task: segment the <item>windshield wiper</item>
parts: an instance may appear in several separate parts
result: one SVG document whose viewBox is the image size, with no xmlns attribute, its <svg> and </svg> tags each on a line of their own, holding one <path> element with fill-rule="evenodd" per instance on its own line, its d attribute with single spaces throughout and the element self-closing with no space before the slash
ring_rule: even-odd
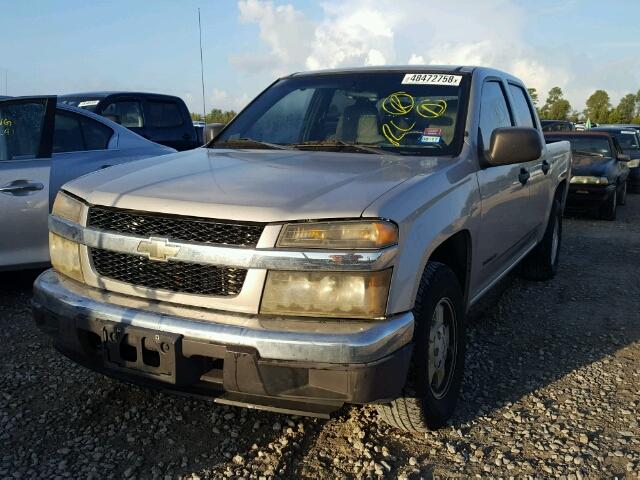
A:
<svg viewBox="0 0 640 480">
<path fill-rule="evenodd" d="M 271 149 L 292 150 L 292 146 L 271 143 L 253 139 L 246 137 L 231 139 L 221 142 L 217 142 L 212 145 L 214 147 L 220 147 L 229 146 L 233 145 L 236 148 L 240 148 L 239 145 L 249 145 L 266 147 Z"/>
<path fill-rule="evenodd" d="M 348 143 L 341 140 L 334 141 L 309 141 L 294 145 L 299 148 L 312 147 L 334 147 L 339 148 L 342 150 L 350 148 L 360 152 L 374 154 L 380 154 L 387 155 L 391 153 L 382 149 L 383 148 L 353 143 Z"/>
<path fill-rule="evenodd" d="M 574 150 L 573 153 L 576 154 L 580 155 L 591 156 L 604 157 L 604 154 L 594 152 L 582 151 L 578 150 Z"/>
</svg>

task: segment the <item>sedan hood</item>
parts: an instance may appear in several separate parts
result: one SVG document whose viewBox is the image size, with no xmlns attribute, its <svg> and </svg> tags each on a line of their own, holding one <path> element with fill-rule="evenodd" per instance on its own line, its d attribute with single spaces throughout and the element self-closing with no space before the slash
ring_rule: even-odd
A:
<svg viewBox="0 0 640 480">
<path fill-rule="evenodd" d="M 582 155 L 573 153 L 572 176 L 592 176 L 603 177 L 608 175 L 615 168 L 615 161 L 609 157 L 605 157 Z"/>
<path fill-rule="evenodd" d="M 267 222 L 306 219 L 359 217 L 370 204 L 383 194 L 414 175 L 427 173 L 436 169 L 439 162 L 399 156 L 351 153 L 267 150 L 225 150 L 200 148 L 191 151 L 157 157 L 117 166 L 83 177 L 65 185 L 64 189 L 94 204 L 137 210 L 226 219 Z"/>
</svg>

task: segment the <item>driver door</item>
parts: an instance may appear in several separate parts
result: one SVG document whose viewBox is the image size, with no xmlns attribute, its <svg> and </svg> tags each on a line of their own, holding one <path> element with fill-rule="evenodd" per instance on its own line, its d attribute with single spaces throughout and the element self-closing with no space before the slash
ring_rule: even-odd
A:
<svg viewBox="0 0 640 480">
<path fill-rule="evenodd" d="M 0 101 L 0 226 L 0 270 L 16 267 L 45 265 L 49 262 L 47 228 L 49 208 L 49 179 L 50 173 L 52 136 L 56 101 L 56 97 L 22 97 Z"/>
</svg>

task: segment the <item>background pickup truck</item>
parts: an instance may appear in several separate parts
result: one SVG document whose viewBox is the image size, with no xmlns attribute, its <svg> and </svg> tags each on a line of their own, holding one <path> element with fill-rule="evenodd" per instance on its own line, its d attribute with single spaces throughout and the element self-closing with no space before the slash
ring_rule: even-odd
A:
<svg viewBox="0 0 640 480">
<path fill-rule="evenodd" d="M 203 144 L 199 140 L 188 109 L 183 100 L 178 97 L 153 93 L 139 92 L 89 92 L 59 96 L 59 102 L 65 104 L 84 109 L 106 117 L 115 122 L 154 142 L 182 151 L 199 147 Z"/>
<path fill-rule="evenodd" d="M 279 80 L 259 96 L 204 149 L 109 169 L 68 183 L 57 198 L 50 220 L 52 270 L 43 273 L 35 283 L 33 305 L 36 324 L 54 337 L 57 348 L 80 364 L 132 381 L 214 396 L 217 402 L 325 417 L 345 403 L 375 403 L 386 422 L 412 432 L 442 426 L 454 411 L 464 371 L 466 311 L 516 265 L 527 278 L 548 279 L 556 273 L 571 160 L 568 142 L 544 143 L 539 121 L 523 83 L 500 71 L 474 67 L 382 68 L 298 73 Z"/>
</svg>

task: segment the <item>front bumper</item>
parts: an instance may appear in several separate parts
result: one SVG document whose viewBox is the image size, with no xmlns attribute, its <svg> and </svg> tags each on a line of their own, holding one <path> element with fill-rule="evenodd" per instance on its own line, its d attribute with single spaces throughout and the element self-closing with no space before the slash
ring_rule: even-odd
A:
<svg viewBox="0 0 640 480">
<path fill-rule="evenodd" d="M 33 313 L 38 326 L 53 337 L 56 347 L 72 359 L 88 367 L 125 380 L 214 397 L 221 403 L 249 405 L 265 409 L 323 416 L 347 403 L 385 402 L 399 395 L 405 382 L 411 354 L 414 319 L 410 312 L 381 321 L 334 321 L 307 319 L 264 318 L 256 316 L 214 312 L 192 307 L 173 307 L 164 303 L 104 291 L 80 284 L 50 270 L 39 276 L 34 285 Z"/>
<path fill-rule="evenodd" d="M 600 206 L 612 197 L 617 187 L 615 185 L 570 185 L 567 200 L 566 208 L 568 209 L 595 208 Z"/>
</svg>

